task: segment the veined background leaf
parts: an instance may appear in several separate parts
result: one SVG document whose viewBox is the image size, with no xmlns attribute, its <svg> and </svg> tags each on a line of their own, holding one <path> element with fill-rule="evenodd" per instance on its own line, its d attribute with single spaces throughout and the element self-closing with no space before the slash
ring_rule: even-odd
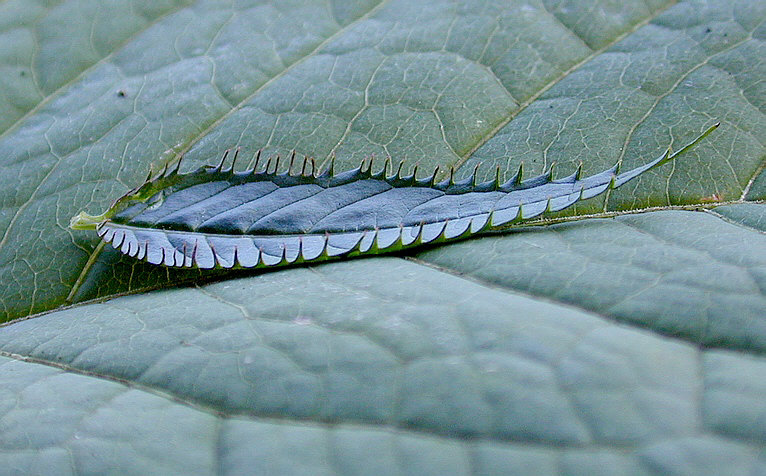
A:
<svg viewBox="0 0 766 476">
<path fill-rule="evenodd" d="M 0 462 L 9 472 L 207 474 L 215 473 L 334 474 L 603 473 L 756 474 L 765 472 L 766 394 L 766 244 L 764 240 L 766 105 L 766 1 L 619 2 L 265 1 L 130 2 L 5 0 L 0 7 L 0 277 L 0 308 L 5 320 L 47 312 L 0 328 Z M 293 269 L 122 297 L 56 311 L 62 305 L 187 282 L 200 273 L 155 268 L 108 251 L 94 255 L 95 237 L 66 229 L 70 217 L 83 208 L 94 214 L 141 181 L 147 170 L 185 152 L 187 169 L 209 162 L 230 147 L 284 154 L 292 149 L 325 162 L 336 153 L 339 168 L 349 168 L 371 153 L 427 167 L 457 165 L 465 175 L 480 161 L 512 172 L 523 159 L 531 175 L 557 162 L 562 176 L 582 161 L 587 175 L 621 161 L 630 168 L 658 156 L 669 145 L 678 148 L 718 120 L 723 126 L 686 156 L 609 195 L 577 206 L 570 216 L 601 212 L 599 217 L 511 232 L 408 255 Z"/>
</svg>

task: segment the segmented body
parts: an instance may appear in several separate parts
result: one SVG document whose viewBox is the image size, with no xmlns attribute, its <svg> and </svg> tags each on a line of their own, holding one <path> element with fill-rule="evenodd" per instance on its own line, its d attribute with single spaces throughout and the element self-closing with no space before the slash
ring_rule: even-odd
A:
<svg viewBox="0 0 766 476">
<path fill-rule="evenodd" d="M 374 174 L 370 165 L 334 175 L 331 167 L 322 174 L 305 173 L 308 163 L 304 161 L 301 174 L 269 172 L 269 163 L 264 171 L 257 171 L 257 164 L 249 171 L 235 172 L 232 167 L 207 166 L 186 174 L 178 174 L 178 168 L 162 173 L 119 199 L 105 214 L 98 217 L 82 214 L 72 220 L 72 228 L 95 228 L 102 239 L 126 255 L 164 266 L 209 268 L 266 267 L 355 255 L 380 253 L 431 243 L 454 240 L 534 218 L 548 212 L 555 212 L 619 186 L 647 171 L 675 158 L 713 130 L 717 124 L 671 157 L 669 152 L 642 166 L 620 174 L 617 166 L 595 175 L 582 178 L 579 171 L 567 177 L 555 180 L 549 173 L 521 181 L 521 171 L 505 183 L 496 180 L 477 184 L 475 173 L 466 180 L 435 183 L 436 172 L 432 177 L 419 179 L 413 174 L 404 178 L 400 171 L 389 175 L 388 166 Z"/>
</svg>

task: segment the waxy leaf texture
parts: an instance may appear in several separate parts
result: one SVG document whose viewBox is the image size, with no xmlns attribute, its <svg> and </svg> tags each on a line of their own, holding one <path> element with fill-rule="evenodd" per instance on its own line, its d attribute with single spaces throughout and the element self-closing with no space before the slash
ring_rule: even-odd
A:
<svg viewBox="0 0 766 476">
<path fill-rule="evenodd" d="M 766 3 L 762 0 L 464 0 L 124 0 L 3 0 L 0 11 L 0 315 L 0 474 L 321 474 L 501 474 L 716 474 L 757 475 L 766 472 L 766 172 Z M 478 164 L 477 185 L 513 176 L 523 161 L 527 178 L 547 173 L 555 161 L 557 178 L 582 168 L 582 177 L 595 176 L 619 163 L 626 172 L 691 142 L 718 120 L 722 126 L 680 157 L 567 209 L 445 246 L 401 250 L 393 254 L 291 267 L 232 270 L 159 266 L 124 255 L 92 232 L 68 228 L 73 215 L 101 213 L 155 170 L 184 157 L 178 178 L 217 161 L 227 149 L 314 157 L 317 170 L 350 171 L 366 158 L 378 158 L 365 180 L 373 181 L 387 156 L 419 169 L 418 179 L 440 166 L 439 184 L 453 167 L 455 183 L 466 183 Z M 447 204 L 438 211 L 464 216 Z"/>
</svg>

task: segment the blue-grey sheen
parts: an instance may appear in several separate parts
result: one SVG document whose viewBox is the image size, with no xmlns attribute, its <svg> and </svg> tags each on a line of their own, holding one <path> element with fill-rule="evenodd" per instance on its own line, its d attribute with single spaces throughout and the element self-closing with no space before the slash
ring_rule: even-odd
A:
<svg viewBox="0 0 766 476">
<path fill-rule="evenodd" d="M 207 166 L 186 174 L 179 174 L 180 163 L 173 169 L 162 173 L 119 199 L 96 226 L 99 237 L 123 253 L 151 263 L 177 267 L 222 268 L 247 268 L 283 265 L 346 256 L 381 253 L 426 244 L 454 240 L 562 210 L 579 201 L 597 196 L 677 157 L 715 129 L 714 125 L 688 145 L 671 156 L 668 152 L 644 165 L 620 174 L 618 165 L 595 175 L 581 179 L 580 171 L 555 181 L 549 173 L 521 181 L 521 171 L 504 184 L 497 180 L 477 184 L 475 174 L 459 182 L 448 180 L 436 184 L 434 177 L 418 179 L 414 174 L 404 177 L 398 172 L 389 175 L 389 162 L 380 172 L 372 173 L 372 164 L 335 175 L 330 168 L 320 175 L 269 172 L 271 161 L 263 171 L 257 171 L 257 164 L 247 171 L 235 172 L 232 164 L 229 168 Z"/>
</svg>

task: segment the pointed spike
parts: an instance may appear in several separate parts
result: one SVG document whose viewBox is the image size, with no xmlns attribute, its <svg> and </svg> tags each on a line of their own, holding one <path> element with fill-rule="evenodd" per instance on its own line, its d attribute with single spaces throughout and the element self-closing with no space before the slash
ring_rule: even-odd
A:
<svg viewBox="0 0 766 476">
<path fill-rule="evenodd" d="M 450 170 L 448 182 L 450 186 L 455 184 L 454 175 L 455 177 L 455 170 L 454 166 L 450 166 Z"/>
<path fill-rule="evenodd" d="M 516 186 L 520 185 L 523 179 L 523 173 L 524 163 L 525 162 L 521 161 L 517 172 L 513 179 L 513 182 L 515 186 Z"/>
<path fill-rule="evenodd" d="M 319 256 L 324 257 L 329 257 L 329 255 L 328 251 L 329 245 L 330 233 L 326 230 L 325 233 L 324 244 L 323 249 Z"/>
<path fill-rule="evenodd" d="M 556 162 L 552 162 L 549 170 L 548 173 L 547 181 L 551 183 L 554 179 L 554 169 L 556 165 Z"/>
<path fill-rule="evenodd" d="M 257 249 L 256 259 L 255 264 L 251 267 L 253 268 L 262 267 L 266 267 L 267 266 L 263 259 L 263 246 L 259 246 L 255 249 Z"/>
<path fill-rule="evenodd" d="M 412 171 L 411 177 L 411 182 L 413 183 L 417 180 L 418 166 L 419 168 L 418 164 L 415 164 Z"/>
<path fill-rule="evenodd" d="M 404 245 L 404 223 L 399 223 L 399 236 L 394 243 L 397 246 L 403 247 Z"/>
<path fill-rule="evenodd" d="M 219 257 L 219 256 L 215 249 L 214 245 L 212 241 L 208 240 L 208 245 L 212 253 L 213 257 L 213 267 L 220 266 Z"/>
<path fill-rule="evenodd" d="M 280 163 L 281 158 L 280 154 L 277 154 L 276 157 L 274 169 L 272 173 L 272 174 L 276 175 L 277 174 Z"/>
<path fill-rule="evenodd" d="M 413 244 L 422 244 L 425 221 L 426 220 L 421 220 L 419 227 L 418 234 L 413 242 Z"/>
<path fill-rule="evenodd" d="M 255 161 L 252 167 L 252 169 L 251 173 L 255 174 L 256 173 L 257 173 L 258 166 L 261 159 L 261 157 L 262 149 L 258 149 L 254 157 Z"/>
<path fill-rule="evenodd" d="M 178 173 L 180 169 L 181 163 L 183 159 L 183 154 L 181 154 L 174 163 L 174 167 L 169 171 L 169 175 L 174 175 Z"/>
<path fill-rule="evenodd" d="M 616 188 L 616 182 L 617 178 L 620 173 L 619 171 L 620 171 L 622 160 L 620 159 L 611 169 L 611 175 L 610 182 L 608 188 L 612 189 Z"/>
<path fill-rule="evenodd" d="M 316 162 L 314 158 L 312 157 L 309 158 L 311 165 L 311 175 L 312 177 L 316 177 L 316 173 L 317 169 L 316 168 Z"/>
<path fill-rule="evenodd" d="M 294 148 L 291 152 L 289 163 L 287 171 L 287 175 L 291 175 L 296 155 L 296 152 Z"/>
<path fill-rule="evenodd" d="M 379 250 L 378 243 L 378 233 L 380 229 L 379 227 L 375 226 L 371 231 L 372 236 L 370 248 L 368 249 L 368 253 L 376 254 L 374 253 Z"/>
<path fill-rule="evenodd" d="M 400 179 L 402 178 L 402 175 L 401 175 L 404 163 L 404 161 L 400 161 L 398 166 L 397 171 L 395 175 L 395 178 Z"/>
<path fill-rule="evenodd" d="M 384 163 L 383 174 L 383 178 L 385 179 L 389 177 L 389 170 L 393 167 L 391 158 L 389 157 L 388 156 Z"/>
<path fill-rule="evenodd" d="M 580 161 L 578 165 L 574 176 L 577 181 L 581 180 L 582 176 L 583 165 L 583 161 Z"/>
<path fill-rule="evenodd" d="M 193 247 L 190 259 L 190 267 L 193 267 L 196 263 L 196 257 L 199 243 L 199 239 L 195 239 L 195 243 Z M 147 243 L 147 256 L 148 254 L 148 241 Z"/>
<path fill-rule="evenodd" d="M 480 183 L 475 182 L 472 186 L 473 191 L 480 192 L 490 192 L 499 190 L 501 186 L 500 183 L 500 170 L 499 166 L 496 166 L 494 176 L 488 180 Z"/>
<path fill-rule="evenodd" d="M 233 157 L 232 163 L 229 169 L 231 171 L 233 171 L 240 152 L 241 151 L 241 147 L 238 146 L 235 150 Z"/>
<path fill-rule="evenodd" d="M 482 163 L 478 163 L 475 167 L 472 173 L 471 178 L 472 187 L 476 187 L 477 183 L 477 179 L 479 168 L 481 167 Z"/>
<path fill-rule="evenodd" d="M 580 180 L 581 171 L 579 165 L 578 168 L 572 173 L 570 175 L 553 180 L 553 182 L 560 183 L 568 183 L 573 184 Z"/>
<path fill-rule="evenodd" d="M 300 175 L 303 176 L 305 176 L 306 172 L 306 168 L 308 161 L 308 157 L 304 155 L 304 158 L 302 163 Z"/>
<path fill-rule="evenodd" d="M 363 172 L 361 167 L 357 167 L 357 168 L 349 170 L 349 171 L 342 172 L 337 175 L 342 176 L 347 176 L 351 178 L 353 180 L 359 180 L 364 177 L 363 176 L 364 172 Z"/>
<path fill-rule="evenodd" d="M 448 218 L 444 220 L 441 230 L 437 236 L 432 242 L 435 242 L 441 240 L 446 239 L 445 235 L 448 224 L 449 226 L 450 219 Z"/>
<path fill-rule="evenodd" d="M 369 163 L 368 166 L 366 173 L 367 176 L 371 176 L 373 167 L 373 164 L 375 159 L 375 155 L 373 153 L 370 157 Z"/>
<path fill-rule="evenodd" d="M 674 159 L 678 156 L 684 153 L 688 150 L 693 147 L 702 140 L 719 127 L 721 123 L 717 122 L 688 144 L 672 154 L 670 149 L 666 152 L 665 156 L 662 160 L 658 162 L 657 166 L 661 165 L 669 161 Z"/>
<path fill-rule="evenodd" d="M 379 180 L 385 180 L 387 176 L 386 174 L 387 172 L 387 163 L 385 160 L 382 168 L 376 172 L 371 173 L 371 177 L 374 179 Z"/>
<path fill-rule="evenodd" d="M 347 253 L 348 256 L 352 253 L 359 252 L 361 251 L 362 242 L 366 236 L 367 230 L 363 231 L 361 235 L 352 248 L 351 247 Z"/>
<path fill-rule="evenodd" d="M 326 168 L 320 173 L 320 177 L 323 177 L 330 178 L 334 176 L 335 160 L 336 157 L 334 153 L 331 153 L 330 157 L 330 161 Z"/>
<path fill-rule="evenodd" d="M 230 149 L 226 149 L 224 152 L 218 165 L 216 168 L 219 172 L 222 171 L 224 163 L 228 156 L 230 152 Z"/>
<path fill-rule="evenodd" d="M 434 170 L 434 171 L 429 180 L 429 186 L 432 187 L 433 187 L 436 182 L 436 178 L 440 169 L 440 166 L 437 165 Z"/>
<path fill-rule="evenodd" d="M 293 263 L 299 262 L 303 260 L 303 252 L 304 254 L 303 247 L 303 237 L 299 235 L 298 238 L 298 248 L 296 257 L 293 261 Z"/>
<path fill-rule="evenodd" d="M 279 264 L 283 264 L 288 263 L 287 258 L 287 247 L 283 242 L 282 247 L 282 254 Z"/>
<path fill-rule="evenodd" d="M 306 261 L 305 260 L 305 259 L 303 247 L 303 238 L 300 234 L 298 237 L 298 251 L 297 256 L 294 262 Z"/>
</svg>

